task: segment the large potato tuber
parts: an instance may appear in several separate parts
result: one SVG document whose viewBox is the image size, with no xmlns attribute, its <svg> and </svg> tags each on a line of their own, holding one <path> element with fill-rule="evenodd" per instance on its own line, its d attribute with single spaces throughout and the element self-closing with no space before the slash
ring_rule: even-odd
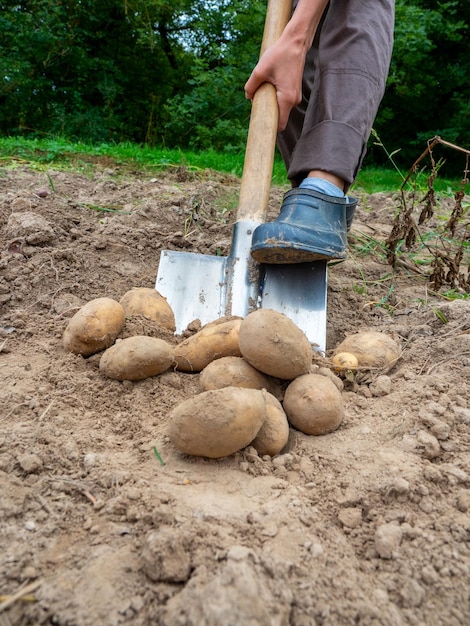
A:
<svg viewBox="0 0 470 626">
<path fill-rule="evenodd" d="M 231 387 L 226 388 L 203 392 L 183 402 L 171 411 L 168 422 L 168 434 L 171 442 L 181 453 L 212 458 L 220 458 L 231 454 L 247 446 L 257 435 L 266 417 L 266 391 Z"/>
<path fill-rule="evenodd" d="M 240 328 L 240 351 L 244 358 L 254 367 L 262 372 L 280 379 L 291 380 L 308 372 L 312 361 L 312 348 L 308 339 L 301 329 L 297 327 L 293 321 L 285 315 L 270 309 L 258 309 L 247 316 L 242 322 Z"/>
<path fill-rule="evenodd" d="M 267 455 L 273 456 L 280 453 L 287 443 L 289 436 L 289 423 L 285 412 L 280 402 L 272 395 L 267 392 L 266 401 L 266 417 L 264 422 L 256 437 L 251 444 L 257 451 L 260 456 Z"/>
<path fill-rule="evenodd" d="M 160 374 L 169 369 L 173 362 L 174 348 L 163 340 L 157 338 L 145 336 L 133 336 L 122 340 L 106 350 L 101 357 L 99 365 L 100 370 L 107 377 L 118 380 L 136 381 Z"/>
<path fill-rule="evenodd" d="M 154 289 L 141 287 L 142 288 L 134 288 L 125 293 L 121 298 L 120 303 L 124 308 L 126 316 L 130 317 L 137 315 L 141 315 L 156 322 L 161 326 L 175 332 L 175 321 L 174 314 L 166 299 L 159 292 Z"/>
<path fill-rule="evenodd" d="M 211 362 L 202 371 L 199 378 L 200 384 L 203 390 L 208 390 L 217 389 L 230 386 L 257 389 L 265 389 L 277 397 L 281 394 L 279 381 L 261 372 L 248 363 L 243 357 L 231 356 L 226 356 Z"/>
<path fill-rule="evenodd" d="M 178 370 L 189 372 L 199 372 L 205 368 L 208 364 L 217 359 L 227 356 L 241 356 L 239 345 L 239 330 L 242 319 L 238 317 L 232 318 L 224 318 L 219 321 L 212 322 L 203 327 L 199 332 L 186 339 L 177 346 L 175 350 L 175 361 Z"/>
<path fill-rule="evenodd" d="M 335 354 L 344 353 L 344 352 L 353 354 L 357 359 L 359 368 L 372 369 L 376 369 L 384 373 L 390 370 L 395 364 L 400 356 L 401 352 L 399 343 L 389 335 L 375 331 L 363 331 L 348 336 L 335 348 Z"/>
<path fill-rule="evenodd" d="M 123 308 L 117 301 L 107 297 L 101 297 L 93 300 L 84 305 L 70 320 L 64 332 L 63 343 L 65 350 L 85 356 L 91 355 L 112 345 L 123 327 L 125 320 L 125 313 Z"/>
<path fill-rule="evenodd" d="M 283 402 L 283 406 L 289 421 L 293 426 L 305 434 L 314 435 L 324 435 L 337 429 L 343 420 L 344 410 L 341 393 L 333 382 L 325 376 L 317 374 L 308 374 L 299 377 L 290 383 L 286 390 Z"/>
</svg>

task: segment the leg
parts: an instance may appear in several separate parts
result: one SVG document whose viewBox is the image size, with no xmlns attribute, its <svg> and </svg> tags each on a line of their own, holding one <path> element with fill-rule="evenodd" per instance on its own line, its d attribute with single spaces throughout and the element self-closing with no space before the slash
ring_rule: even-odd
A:
<svg viewBox="0 0 470 626">
<path fill-rule="evenodd" d="M 286 194 L 278 219 L 274 222 L 262 225 L 254 231 L 252 255 L 259 263 L 290 263 L 346 257 L 347 239 L 346 232 L 351 223 L 355 205 L 349 204 L 344 194 L 354 180 L 364 157 L 369 136 L 385 87 L 393 44 L 394 0 L 330 0 L 307 61 L 304 74 L 302 103 L 292 111 L 287 128 L 278 138 L 278 145 L 287 167 L 289 178 L 295 188 L 306 179 L 311 182 L 320 179 L 320 187 L 333 182 L 332 192 L 313 187 L 293 189 Z"/>
<path fill-rule="evenodd" d="M 302 103 L 292 111 L 287 129 L 279 135 L 278 145 L 287 167 L 289 177 L 296 186 L 313 170 L 329 172 L 345 181 L 345 191 L 354 180 L 364 157 L 370 133 L 385 87 L 393 44 L 394 10 L 394 0 L 331 0 L 307 60 L 304 75 L 304 95 Z"/>
</svg>

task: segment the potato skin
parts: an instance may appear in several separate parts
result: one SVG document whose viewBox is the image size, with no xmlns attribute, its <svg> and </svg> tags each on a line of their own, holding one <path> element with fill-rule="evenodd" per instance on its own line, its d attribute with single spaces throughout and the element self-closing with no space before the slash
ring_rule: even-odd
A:
<svg viewBox="0 0 470 626">
<path fill-rule="evenodd" d="M 257 389 L 264 389 L 276 396 L 280 395 L 280 385 L 276 380 L 261 372 L 248 363 L 243 357 L 231 356 L 226 356 L 211 362 L 201 372 L 199 378 L 200 385 L 204 391 L 222 388 L 230 386 Z"/>
<path fill-rule="evenodd" d="M 266 393 L 266 417 L 264 422 L 255 439 L 250 444 L 255 448 L 260 456 L 267 455 L 273 456 L 280 453 L 287 443 L 289 436 L 289 423 L 285 411 L 280 403 L 273 395 Z"/>
<path fill-rule="evenodd" d="M 163 340 L 147 336 L 132 336 L 118 342 L 104 352 L 100 359 L 99 368 L 102 373 L 109 378 L 117 380 L 123 380 L 136 381 L 160 374 L 169 369 L 173 363 L 174 348 Z"/>
<path fill-rule="evenodd" d="M 125 323 L 125 313 L 123 307 L 112 298 L 105 297 L 92 300 L 86 304 L 70 319 L 63 336 L 64 350 L 85 356 L 91 355 L 112 345 Z"/>
<path fill-rule="evenodd" d="M 400 356 L 401 352 L 399 343 L 389 335 L 375 331 L 364 331 L 347 336 L 335 349 L 335 354 L 345 352 L 353 354 L 357 359 L 359 368 L 379 369 L 384 373 L 388 371 L 393 367 Z"/>
<path fill-rule="evenodd" d="M 126 316 L 142 315 L 156 322 L 161 326 L 174 332 L 176 327 L 175 322 L 174 313 L 167 301 L 156 289 L 141 287 L 136 287 L 125 293 L 120 300 L 120 304 L 123 306 Z"/>
<path fill-rule="evenodd" d="M 344 418 L 344 408 L 341 394 L 335 384 L 327 377 L 317 374 L 308 374 L 299 377 L 290 383 L 286 390 L 283 402 L 283 406 L 289 421 L 293 426 L 305 434 L 314 435 L 323 435 L 332 432 L 338 428 Z"/>
<path fill-rule="evenodd" d="M 240 328 L 240 350 L 244 358 L 255 368 L 274 377 L 286 380 L 291 380 L 308 372 L 312 361 L 312 348 L 306 336 L 301 329 L 297 327 L 293 321 L 285 315 L 270 309 L 258 309 L 248 315 L 242 322 Z"/>
<path fill-rule="evenodd" d="M 266 417 L 266 392 L 258 390 L 230 387 L 203 392 L 181 403 L 170 412 L 167 431 L 171 442 L 177 450 L 185 454 L 213 458 L 219 458 L 230 455 L 247 446 L 257 435 Z"/>
<path fill-rule="evenodd" d="M 205 326 L 198 332 L 186 339 L 177 346 L 175 350 L 175 360 L 177 369 L 186 372 L 199 372 L 205 368 L 208 364 L 217 359 L 227 356 L 241 356 L 239 345 L 239 330 L 242 318 L 233 318 L 227 320 L 225 319 L 219 323 L 217 320 Z"/>
</svg>

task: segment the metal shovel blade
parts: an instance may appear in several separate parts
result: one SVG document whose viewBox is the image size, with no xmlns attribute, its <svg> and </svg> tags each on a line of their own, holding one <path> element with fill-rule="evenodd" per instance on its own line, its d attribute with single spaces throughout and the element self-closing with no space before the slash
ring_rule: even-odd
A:
<svg viewBox="0 0 470 626">
<path fill-rule="evenodd" d="M 181 333 L 186 329 L 189 323 L 197 319 L 204 325 L 226 315 L 243 317 L 259 306 L 260 284 L 260 270 L 258 265 L 252 261 L 249 254 L 253 230 L 259 225 L 259 221 L 241 220 L 234 224 L 230 255 L 226 257 L 176 251 L 163 250 L 161 254 L 155 287 L 158 292 L 166 298 L 175 315 L 176 332 Z"/>
<path fill-rule="evenodd" d="M 245 221 L 235 223 L 230 257 L 223 257 L 165 250 L 161 254 L 155 289 L 166 298 L 175 315 L 176 331 L 180 335 L 196 318 L 204 325 L 226 315 L 237 315 L 243 317 L 256 308 L 269 308 L 285 314 L 304 332 L 315 349 L 325 352 L 326 346 L 327 265 L 324 261 L 286 265 L 259 265 L 248 259 L 252 232 L 257 224 Z"/>
<path fill-rule="evenodd" d="M 311 263 L 264 265 L 264 276 L 261 286 L 261 307 L 273 309 L 286 315 L 305 333 L 314 348 L 324 353 L 326 349 L 327 275 L 327 264 L 324 260 Z"/>
<path fill-rule="evenodd" d="M 225 303 L 225 279 L 226 257 L 217 257 L 195 253 L 179 252 L 165 250 L 161 253 L 155 289 L 166 298 L 175 315 L 176 331 L 179 335 L 186 329 L 189 323 L 197 319 L 204 325 L 224 315 Z"/>
</svg>

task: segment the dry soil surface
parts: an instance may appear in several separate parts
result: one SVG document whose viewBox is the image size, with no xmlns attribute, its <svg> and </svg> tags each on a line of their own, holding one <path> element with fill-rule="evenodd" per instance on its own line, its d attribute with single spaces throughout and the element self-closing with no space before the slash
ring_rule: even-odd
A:
<svg viewBox="0 0 470 626">
<path fill-rule="evenodd" d="M 0 626 L 51 624 L 74 626 L 113 626 L 118 624 L 175 626 L 456 625 L 468 624 L 470 612 L 470 301 L 448 302 L 431 294 L 419 273 L 401 271 L 395 275 L 377 255 L 359 256 L 360 232 L 382 240 L 390 230 L 398 199 L 382 194 L 362 197 L 350 237 L 350 259 L 330 267 L 328 294 L 328 352 L 349 333 L 369 328 L 399 337 L 403 355 L 388 375 L 347 383 L 342 393 L 347 415 L 338 431 L 321 437 L 307 436 L 291 428 L 289 443 L 279 456 L 261 458 L 249 447 L 220 461 L 184 456 L 173 449 L 165 432 L 169 414 L 174 406 L 199 392 L 198 375 L 172 371 L 135 383 L 109 380 L 98 371 L 99 355 L 86 358 L 65 352 L 61 338 L 70 317 L 87 301 L 105 295 L 119 300 L 131 287 L 154 287 L 161 249 L 187 250 L 226 255 L 230 245 L 233 199 L 237 197 L 239 180 L 214 174 L 124 172 L 112 164 L 96 165 L 90 174 L 36 169 L 23 164 L 0 171 Z M 128 319 L 121 336 L 159 333 L 147 319 Z M 274 215 L 284 190 L 273 187 L 269 214 Z"/>
</svg>

